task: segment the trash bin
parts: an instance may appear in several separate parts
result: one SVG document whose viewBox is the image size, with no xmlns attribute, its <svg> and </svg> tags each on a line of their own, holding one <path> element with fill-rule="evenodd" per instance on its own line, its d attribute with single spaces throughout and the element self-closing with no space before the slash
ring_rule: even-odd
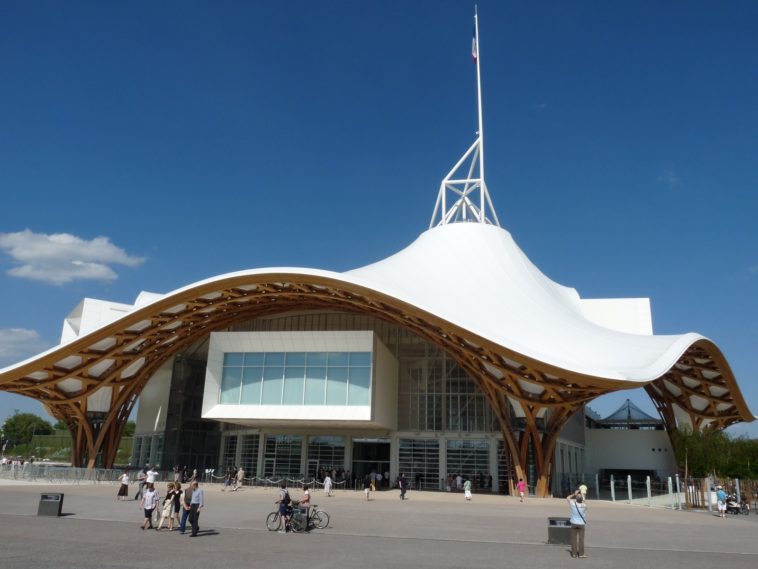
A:
<svg viewBox="0 0 758 569">
<path fill-rule="evenodd" d="M 556 544 L 571 545 L 571 529 L 570 518 L 566 517 L 548 517 L 548 544 Z"/>
<path fill-rule="evenodd" d="M 42 493 L 40 499 L 38 509 L 38 516 L 60 516 L 61 514 L 64 495 L 63 493 Z"/>
</svg>

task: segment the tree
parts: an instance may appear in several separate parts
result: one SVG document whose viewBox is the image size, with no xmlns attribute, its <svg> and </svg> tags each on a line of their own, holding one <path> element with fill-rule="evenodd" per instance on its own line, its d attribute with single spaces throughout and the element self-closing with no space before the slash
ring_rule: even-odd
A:
<svg viewBox="0 0 758 569">
<path fill-rule="evenodd" d="M 30 443 L 34 435 L 50 435 L 53 431 L 51 424 L 35 414 L 29 413 L 16 413 L 5 421 L 3 428 L 4 436 L 9 441 L 9 445 L 13 446 Z"/>
<path fill-rule="evenodd" d="M 127 421 L 124 428 L 123 435 L 124 436 L 126 437 L 133 436 L 136 428 L 136 423 L 133 421 Z"/>
</svg>

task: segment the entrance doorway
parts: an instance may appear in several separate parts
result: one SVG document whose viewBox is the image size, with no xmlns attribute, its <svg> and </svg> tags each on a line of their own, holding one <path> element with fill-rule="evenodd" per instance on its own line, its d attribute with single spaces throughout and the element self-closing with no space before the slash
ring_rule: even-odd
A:
<svg viewBox="0 0 758 569">
<path fill-rule="evenodd" d="M 389 482 L 388 475 L 390 467 L 390 440 L 382 438 L 362 438 L 360 439 L 353 439 L 353 454 L 352 471 L 358 486 L 362 488 L 362 482 L 364 477 L 372 473 L 381 475 L 381 483 L 377 486 L 380 488 L 389 488 Z"/>
</svg>

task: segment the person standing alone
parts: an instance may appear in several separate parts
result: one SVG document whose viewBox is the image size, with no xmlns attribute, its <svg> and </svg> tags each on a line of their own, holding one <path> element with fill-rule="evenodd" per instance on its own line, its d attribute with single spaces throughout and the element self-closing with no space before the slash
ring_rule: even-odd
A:
<svg viewBox="0 0 758 569">
<path fill-rule="evenodd" d="M 527 486 L 523 479 L 521 478 L 520 478 L 517 484 L 517 490 L 519 494 L 520 498 L 520 501 L 523 502 L 524 500 L 525 495 Z"/>
<path fill-rule="evenodd" d="M 584 543 L 586 524 L 586 513 L 587 507 L 581 492 L 578 490 L 567 497 L 570 513 L 571 535 L 571 557 L 586 558 L 584 547 Z"/>
</svg>

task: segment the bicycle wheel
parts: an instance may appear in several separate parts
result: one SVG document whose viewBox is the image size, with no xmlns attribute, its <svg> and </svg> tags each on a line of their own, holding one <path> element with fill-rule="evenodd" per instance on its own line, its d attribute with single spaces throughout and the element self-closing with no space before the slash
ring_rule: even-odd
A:
<svg viewBox="0 0 758 569">
<path fill-rule="evenodd" d="M 301 519 L 294 515 L 290 518 L 289 527 L 292 532 L 299 533 L 305 531 L 304 525 Z"/>
<path fill-rule="evenodd" d="M 280 518 L 278 512 L 271 512 L 266 519 L 266 526 L 269 531 L 277 531 L 280 526 Z"/>
<path fill-rule="evenodd" d="M 328 525 L 330 520 L 329 515 L 325 512 L 320 510 L 313 513 L 311 517 L 311 520 L 314 526 L 318 529 L 323 529 L 329 526 Z"/>
<path fill-rule="evenodd" d="M 748 506 L 744 504 L 741 507 L 741 513 L 745 515 L 749 515 L 750 511 L 749 506 Z"/>
</svg>

